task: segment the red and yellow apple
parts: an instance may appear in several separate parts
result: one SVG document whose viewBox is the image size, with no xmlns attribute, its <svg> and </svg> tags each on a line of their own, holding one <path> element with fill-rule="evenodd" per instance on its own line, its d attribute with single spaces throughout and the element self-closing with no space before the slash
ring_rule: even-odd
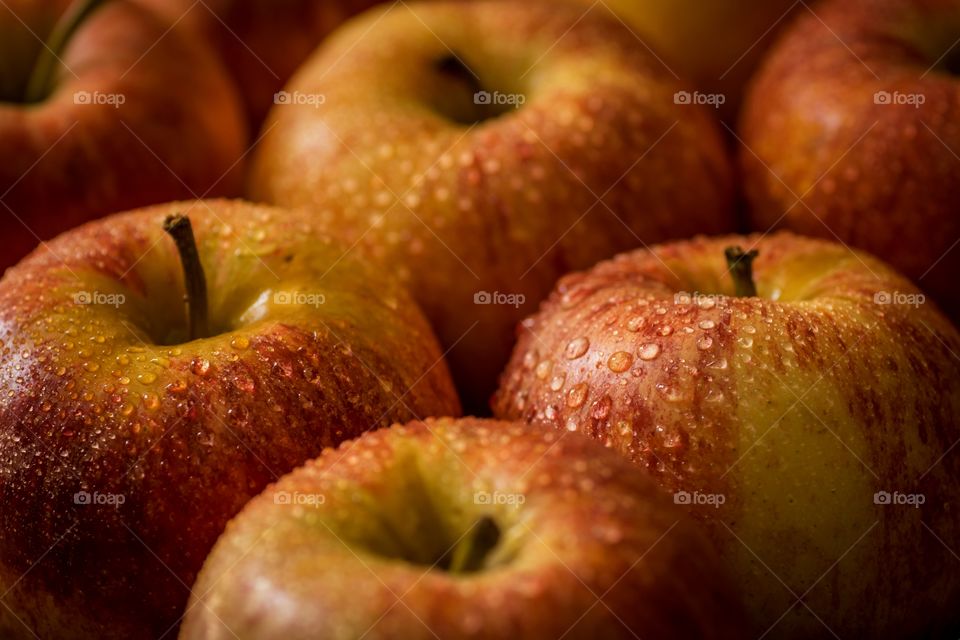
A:
<svg viewBox="0 0 960 640">
<path fill-rule="evenodd" d="M 308 209 L 329 230 L 399 275 L 421 303 L 446 349 L 455 378 L 469 408 L 485 407 L 514 339 L 514 328 L 565 271 L 587 266 L 620 250 L 700 231 L 717 232 L 733 227 L 731 172 L 715 117 L 703 106 L 676 103 L 682 86 L 615 17 L 552 2 L 400 3 L 363 14 L 330 38 L 285 87 L 286 101 L 272 110 L 253 161 L 250 192 L 253 199 Z"/>
<path fill-rule="evenodd" d="M 644 475 L 622 458 L 582 436 L 493 421 L 442 418 L 369 433 L 296 469 L 249 503 L 229 525 L 205 563 L 193 592 L 180 638 L 186 640 L 241 638 L 253 640 L 330 638 L 489 640 L 504 638 L 542 640 L 646 637 L 650 639 L 742 637 L 741 607 L 706 538 Z"/>
<path fill-rule="evenodd" d="M 170 204 L 105 218 L 59 237 L 7 272 L 0 284 L 0 596 L 0 638 L 156 638 L 174 629 L 204 558 L 229 519 L 270 482 L 327 448 L 367 430 L 424 415 L 458 413 L 458 402 L 437 343 L 419 309 L 396 283 L 350 257 L 307 219 L 292 212 L 229 201 L 199 201 Z M 167 215 L 182 212 L 193 222 L 199 264 L 183 275 L 175 246 L 161 228 Z M 190 290 L 191 320 L 197 333 L 190 337 L 183 302 L 185 286 Z M 196 313 L 202 306 L 196 282 L 206 282 L 208 313 Z"/>
<path fill-rule="evenodd" d="M 161 19 L 134 3 L 123 0 L 101 3 L 84 0 L 69 5 L 63 0 L 47 3 L 7 0 L 0 9 L 0 158 L 0 231 L 5 243 L 0 269 L 12 265 L 40 243 L 76 225 L 108 213 L 159 202 L 202 195 L 235 195 L 240 192 L 246 136 L 237 93 L 214 53 L 195 38 L 165 24 Z M 83 18 L 74 24 L 70 18 L 76 14 Z"/>
<path fill-rule="evenodd" d="M 956 517 L 960 455 L 953 449 L 960 437 L 960 334 L 909 281 L 876 259 L 829 242 L 782 233 L 772 236 L 704 238 L 623 254 L 588 271 L 564 277 L 537 315 L 524 322 L 522 334 L 495 400 L 495 415 L 588 434 L 631 459 L 703 522 L 743 593 L 754 634 L 790 638 L 839 637 L 924 637 L 956 621 L 960 584 L 956 553 L 960 550 L 960 521 Z M 744 286 L 737 297 L 723 250 L 737 245 L 757 251 L 754 290 Z M 741 286 L 749 284 L 749 258 L 730 253 Z"/>
<path fill-rule="evenodd" d="M 960 294 L 955 282 L 960 266 L 960 220 L 956 207 L 960 168 L 960 83 L 955 45 L 960 31 L 960 4 L 945 0 L 845 0 L 820 3 L 787 32 L 771 53 L 754 82 L 742 115 L 742 165 L 752 224 L 758 230 L 781 227 L 842 242 L 872 252 L 915 280 L 955 319 L 960 317 Z"/>
</svg>

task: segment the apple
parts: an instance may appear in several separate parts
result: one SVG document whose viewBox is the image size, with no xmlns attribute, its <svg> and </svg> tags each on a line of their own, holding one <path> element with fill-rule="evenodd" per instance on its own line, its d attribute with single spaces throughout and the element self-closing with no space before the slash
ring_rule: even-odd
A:
<svg viewBox="0 0 960 640">
<path fill-rule="evenodd" d="M 563 273 L 640 244 L 701 232 L 718 232 L 733 228 L 731 170 L 714 116 L 703 106 L 676 103 L 681 85 L 617 18 L 553 2 L 397 3 L 354 19 L 323 44 L 285 88 L 285 102 L 274 106 L 252 161 L 249 193 L 253 199 L 312 210 L 323 226 L 400 276 L 418 299 L 436 329 L 467 407 L 476 412 L 486 406 L 514 340 L 514 329 Z"/>
<path fill-rule="evenodd" d="M 955 620 L 960 584 L 956 553 L 960 548 L 960 522 L 958 518 L 960 455 L 953 449 L 960 437 L 960 334 L 908 280 L 876 259 L 834 243 L 782 233 L 771 236 L 700 238 L 623 254 L 588 271 L 564 277 L 536 316 L 527 320 L 494 402 L 494 415 L 589 434 L 636 463 L 703 522 L 744 596 L 754 637 L 922 637 Z"/>
<path fill-rule="evenodd" d="M 704 99 L 721 96 L 716 105 L 724 120 L 733 124 L 748 81 L 777 35 L 805 5 L 795 0 L 722 0 L 607 0 L 599 4 L 588 0 L 573 0 L 595 12 L 614 11 L 633 29 L 642 46 L 651 48 L 660 56 L 663 64 L 679 75 L 694 80 Z"/>
<path fill-rule="evenodd" d="M 136 0 L 151 7 L 173 23 L 182 23 L 215 47 L 240 89 L 252 132 L 257 131 L 275 100 L 275 95 L 324 38 L 349 17 L 377 4 L 378 0 L 281 0 L 205 0 L 199 3 L 195 0 Z"/>
<path fill-rule="evenodd" d="M 440 418 L 368 433 L 292 472 L 251 501 L 230 524 L 207 559 L 194 588 L 180 638 L 184 640 L 349 638 L 460 639 L 729 638 L 742 637 L 740 605 L 719 567 L 715 552 L 698 527 L 661 495 L 655 484 L 622 458 L 582 436 L 474 418 Z"/>
<path fill-rule="evenodd" d="M 960 217 L 956 212 L 956 185 L 960 179 L 960 130 L 956 129 L 960 89 L 955 41 L 960 32 L 960 7 L 951 2 L 843 0 L 826 2 L 792 26 L 773 50 L 754 81 L 742 115 L 742 165 L 752 224 L 759 229 L 780 227 L 840 241 L 875 254 L 912 278 L 956 320 L 960 317 L 960 297 L 955 283 L 960 264 Z"/>
<path fill-rule="evenodd" d="M 269 483 L 323 450 L 365 430 L 424 415 L 458 413 L 458 402 L 436 340 L 419 310 L 400 286 L 349 255 L 301 214 L 233 201 L 196 201 L 169 204 L 105 218 L 60 236 L 8 271 L 0 284 L 0 607 L 0 638 L 156 638 L 174 629 L 203 560 L 228 520 Z M 161 228 L 168 217 L 176 245 Z M 190 322 L 181 300 L 187 291 Z"/>
<path fill-rule="evenodd" d="M 0 8 L 0 92 L 0 228 L 5 248 L 0 270 L 15 263 L 39 243 L 85 221 L 116 211 L 184 197 L 240 193 L 246 137 L 238 96 L 214 53 L 194 38 L 168 25 L 154 14 L 128 1 L 81 0 L 68 5 L 64 0 L 43 3 L 26 0 L 6 0 Z"/>
</svg>

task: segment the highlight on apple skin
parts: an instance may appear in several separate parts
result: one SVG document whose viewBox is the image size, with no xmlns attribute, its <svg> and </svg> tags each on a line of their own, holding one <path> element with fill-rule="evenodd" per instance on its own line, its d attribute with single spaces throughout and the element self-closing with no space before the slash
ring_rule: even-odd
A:
<svg viewBox="0 0 960 640">
<path fill-rule="evenodd" d="M 960 435 L 960 334 L 918 289 L 879 260 L 834 243 L 782 233 L 769 236 L 699 238 L 628 253 L 561 280 L 538 314 L 527 320 L 494 402 L 494 415 L 587 434 L 634 461 L 705 525 L 744 596 L 754 636 L 768 632 L 777 637 L 925 637 L 955 620 L 960 582 L 952 549 L 960 549 L 960 524 L 956 517 L 960 457 L 951 452 Z M 755 250 L 755 297 L 735 297 L 723 250 L 735 246 Z"/>
<path fill-rule="evenodd" d="M 911 278 L 955 320 L 960 319 L 960 302 L 955 278 L 960 269 L 960 217 L 957 213 L 957 185 L 960 181 L 960 128 L 960 80 L 956 40 L 960 32 L 960 4 L 947 0 L 827 0 L 792 25 L 770 53 L 752 82 L 741 119 L 741 166 L 752 226 L 761 231 L 777 226 L 805 234 L 840 241 L 875 254 Z"/>
<path fill-rule="evenodd" d="M 182 631 L 182 640 L 245 638 L 249 640 L 322 638 L 488 639 L 704 638 L 743 638 L 739 604 L 705 536 L 643 474 L 624 459 L 587 438 L 524 425 L 481 420 L 439 418 L 369 433 L 326 452 L 269 487 L 233 519 L 209 556 L 195 586 Z"/>
<path fill-rule="evenodd" d="M 247 134 L 236 89 L 213 51 L 203 43 L 131 1 L 95 2 L 61 47 L 42 41 L 68 22 L 79 2 L 20 0 L 4 0 L 0 13 L 0 187 L 0 237 L 4 238 L 0 270 L 16 263 L 40 243 L 78 225 L 112 212 L 199 195 L 234 196 L 241 192 Z"/>
<path fill-rule="evenodd" d="M 395 282 L 348 255 L 303 214 L 231 201 L 197 201 L 169 204 L 109 217 L 62 235 L 7 272 L 0 284 L 0 583 L 0 635 L 4 638 L 156 638 L 175 631 L 197 571 L 229 518 L 273 480 L 329 447 L 365 431 L 422 415 L 459 413 L 459 404 L 435 337 L 415 303 Z M 208 293 L 208 334 L 188 341 L 183 301 L 184 277 L 176 249 L 161 227 L 170 214 L 185 214 L 191 222 Z"/>
<path fill-rule="evenodd" d="M 324 227 L 398 274 L 412 290 L 437 331 L 466 406 L 473 411 L 485 408 L 513 343 L 516 324 L 529 313 L 563 273 L 639 245 L 693 234 L 730 232 L 734 226 L 732 172 L 716 116 L 704 105 L 678 104 L 678 93 L 688 89 L 610 13 L 548 2 L 397 3 L 361 14 L 328 39 L 284 88 L 287 99 L 272 110 L 254 154 L 248 195 L 255 200 L 311 209 Z"/>
</svg>

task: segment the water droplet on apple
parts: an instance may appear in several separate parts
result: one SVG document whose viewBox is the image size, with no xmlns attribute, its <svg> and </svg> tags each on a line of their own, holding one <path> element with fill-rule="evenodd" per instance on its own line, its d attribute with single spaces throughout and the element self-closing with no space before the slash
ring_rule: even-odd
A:
<svg viewBox="0 0 960 640">
<path fill-rule="evenodd" d="M 151 384 L 156 381 L 157 377 L 154 373 L 150 372 L 146 372 L 137 375 L 136 377 L 139 382 L 143 384 Z"/>
<path fill-rule="evenodd" d="M 142 396 L 144 405 L 148 410 L 154 410 L 158 408 L 160 403 L 157 394 L 153 393 L 147 393 Z"/>
<path fill-rule="evenodd" d="M 92 361 L 87 361 L 84 365 L 85 369 L 90 372 L 96 372 L 100 367 L 99 363 Z"/>
<path fill-rule="evenodd" d="M 638 332 L 645 324 L 645 318 L 642 316 L 633 316 L 627 323 L 626 327 L 629 331 L 634 332 Z"/>
<path fill-rule="evenodd" d="M 551 390 L 555 391 L 559 391 L 563 386 L 565 381 L 566 373 L 564 372 L 560 372 L 551 380 L 550 385 Z"/>
<path fill-rule="evenodd" d="M 698 326 L 702 329 L 707 330 L 712 329 L 716 326 L 714 321 L 708 319 L 700 322 Z"/>
<path fill-rule="evenodd" d="M 656 359 L 660 353 L 660 346 L 655 343 L 649 343 L 642 346 L 639 351 L 638 354 L 641 359 L 645 361 L 650 361 Z"/>
<path fill-rule="evenodd" d="M 551 360 L 544 360 L 538 364 L 535 371 L 535 375 L 542 380 L 546 378 L 549 374 L 552 368 L 552 364 L 553 364 Z"/>
<path fill-rule="evenodd" d="M 567 395 L 567 405 L 572 408 L 576 408 L 583 405 L 587 396 L 589 388 L 587 384 L 581 382 L 570 389 Z"/>
<path fill-rule="evenodd" d="M 552 421 L 556 418 L 558 411 L 556 406 L 552 405 L 548 405 L 545 409 L 544 414 L 547 419 Z"/>
<path fill-rule="evenodd" d="M 739 339 L 739 344 L 745 348 L 749 348 L 753 346 L 753 338 L 746 336 L 744 336 Z"/>
<path fill-rule="evenodd" d="M 594 419 L 603 420 L 607 418 L 610 412 L 612 404 L 612 401 L 609 395 L 604 395 L 595 405 L 591 414 Z"/>
<path fill-rule="evenodd" d="M 211 367 L 209 360 L 202 358 L 194 358 L 191 362 L 190 369 L 193 374 L 200 376 L 205 376 L 209 374 Z"/>
<path fill-rule="evenodd" d="M 565 354 L 567 359 L 573 360 L 581 357 L 586 353 L 589 348 L 589 340 L 585 337 L 581 337 L 571 341 L 567 346 Z"/>
<path fill-rule="evenodd" d="M 633 356 L 629 353 L 625 351 L 618 351 L 611 355 L 607 364 L 610 370 L 616 373 L 621 373 L 629 369 L 632 364 Z"/>
<path fill-rule="evenodd" d="M 712 347 L 713 343 L 713 339 L 709 336 L 702 336 L 697 340 L 697 345 L 698 349 L 702 350 L 706 350 Z"/>
<path fill-rule="evenodd" d="M 723 370 L 727 368 L 728 364 L 727 359 L 721 357 L 716 360 L 708 364 L 707 366 L 712 369 Z"/>
</svg>

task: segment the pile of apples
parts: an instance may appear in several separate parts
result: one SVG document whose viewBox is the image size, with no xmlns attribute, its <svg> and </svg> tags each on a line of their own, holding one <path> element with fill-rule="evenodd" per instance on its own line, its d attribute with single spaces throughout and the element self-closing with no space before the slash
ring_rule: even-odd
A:
<svg viewBox="0 0 960 640">
<path fill-rule="evenodd" d="M 3 0 L 0 4 L 0 426 L 0 639 L 250 639 L 947 638 L 960 630 L 960 289 L 960 4 L 955 0 L 608 0 L 329 0 Z"/>
</svg>

